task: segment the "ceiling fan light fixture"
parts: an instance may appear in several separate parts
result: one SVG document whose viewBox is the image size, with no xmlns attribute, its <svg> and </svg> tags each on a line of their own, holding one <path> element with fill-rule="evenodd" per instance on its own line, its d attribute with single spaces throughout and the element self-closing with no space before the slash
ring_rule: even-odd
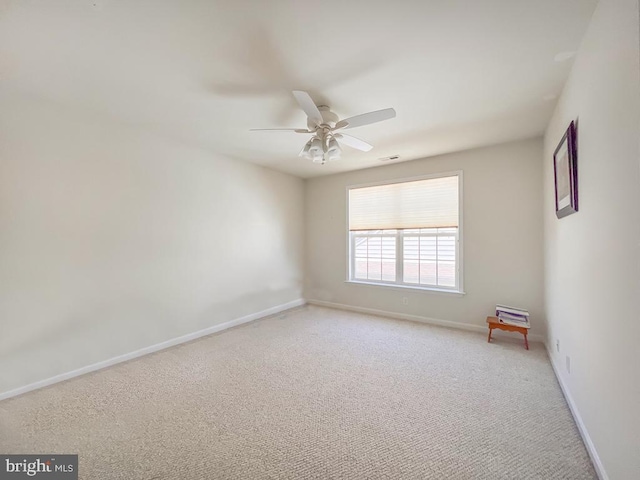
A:
<svg viewBox="0 0 640 480">
<path fill-rule="evenodd" d="M 324 151 L 323 146 L 321 139 L 316 136 L 311 141 L 309 152 L 312 157 L 314 157 L 319 154 L 320 155 L 322 155 Z"/>
<path fill-rule="evenodd" d="M 342 150 L 337 140 L 333 136 L 329 138 L 327 144 L 328 148 L 327 153 L 330 161 L 337 160 L 341 157 Z"/>
<path fill-rule="evenodd" d="M 312 139 L 310 139 L 304 146 L 301 152 L 300 151 L 300 156 L 307 158 L 310 158 L 310 153 L 309 155 L 310 148 L 312 144 Z"/>
</svg>

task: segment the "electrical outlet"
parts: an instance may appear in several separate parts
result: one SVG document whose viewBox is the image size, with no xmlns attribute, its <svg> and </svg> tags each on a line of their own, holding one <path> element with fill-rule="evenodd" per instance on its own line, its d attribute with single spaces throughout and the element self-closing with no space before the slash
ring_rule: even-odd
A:
<svg viewBox="0 0 640 480">
<path fill-rule="evenodd" d="M 569 356 L 566 356 L 566 367 L 567 373 L 569 373 L 570 375 L 571 371 L 570 358 Z"/>
<path fill-rule="evenodd" d="M 408 305 L 409 303 L 409 301 L 407 297 L 402 297 L 402 301 L 403 305 Z"/>
<path fill-rule="evenodd" d="M 556 347 L 558 354 L 560 351 L 560 342 L 558 338 L 556 341 Z"/>
</svg>

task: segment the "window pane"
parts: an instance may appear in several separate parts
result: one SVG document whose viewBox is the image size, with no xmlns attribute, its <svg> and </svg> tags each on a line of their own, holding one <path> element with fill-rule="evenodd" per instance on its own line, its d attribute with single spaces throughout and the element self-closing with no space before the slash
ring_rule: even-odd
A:
<svg viewBox="0 0 640 480">
<path fill-rule="evenodd" d="M 436 237 L 430 236 L 420 237 L 420 268 L 419 272 L 420 274 L 419 283 L 423 285 L 436 285 L 436 262 L 437 258 L 436 245 Z"/>
<path fill-rule="evenodd" d="M 384 259 L 382 266 L 382 280 L 386 281 L 395 282 L 396 280 L 396 266 L 395 259 L 391 260 Z"/>
<path fill-rule="evenodd" d="M 353 278 L 360 280 L 372 280 L 396 282 L 396 237 L 392 236 L 382 236 L 380 231 L 366 231 L 353 235 L 355 248 L 354 269 Z"/>
<path fill-rule="evenodd" d="M 355 262 L 355 267 L 354 278 L 363 280 L 368 278 L 367 277 L 367 264 L 366 260 L 356 259 Z"/>
<path fill-rule="evenodd" d="M 380 258 L 381 238 L 379 237 L 368 237 L 368 252 L 367 256 L 370 258 L 374 257 L 375 258 Z"/>
<path fill-rule="evenodd" d="M 355 249 L 354 270 L 353 274 L 355 279 L 367 279 L 367 263 L 366 259 L 367 257 L 368 239 L 365 237 L 355 237 L 354 239 Z"/>
<path fill-rule="evenodd" d="M 438 285 L 450 287 L 455 287 L 456 271 L 455 259 L 456 249 L 456 241 L 454 236 L 442 236 L 438 237 Z"/>
<path fill-rule="evenodd" d="M 428 260 L 433 262 L 437 260 L 436 239 L 438 237 L 420 237 L 420 260 L 424 261 Z"/>
<path fill-rule="evenodd" d="M 382 280 L 396 282 L 396 237 L 382 237 L 382 263 L 381 270 Z"/>
<path fill-rule="evenodd" d="M 404 255 L 403 262 L 403 282 L 413 284 L 419 284 L 419 237 L 403 237 L 403 251 Z"/>
<path fill-rule="evenodd" d="M 373 259 L 369 258 L 368 263 L 368 279 L 373 280 L 381 280 L 381 261 L 377 259 Z"/>
<path fill-rule="evenodd" d="M 403 239 L 404 259 L 417 260 L 419 259 L 419 237 L 404 237 Z"/>
<path fill-rule="evenodd" d="M 425 285 L 436 285 L 436 267 L 437 265 L 435 261 L 421 261 L 420 264 L 420 284 Z"/>
</svg>

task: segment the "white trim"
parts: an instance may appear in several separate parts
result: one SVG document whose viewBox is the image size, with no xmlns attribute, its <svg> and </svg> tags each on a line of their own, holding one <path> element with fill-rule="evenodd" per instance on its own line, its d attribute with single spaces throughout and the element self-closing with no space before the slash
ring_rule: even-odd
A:
<svg viewBox="0 0 640 480">
<path fill-rule="evenodd" d="M 349 284 L 391 288 L 395 288 L 403 290 L 416 290 L 422 292 L 429 292 L 438 294 L 442 294 L 458 296 L 464 296 L 466 292 L 451 289 L 451 290 L 443 288 L 429 287 L 421 287 L 412 285 L 395 283 L 389 282 L 390 283 L 376 282 L 370 282 L 358 280 L 347 280 L 343 282 Z"/>
<path fill-rule="evenodd" d="M 346 276 L 347 282 L 351 277 L 352 271 L 354 271 L 354 260 L 352 256 L 352 238 L 350 234 L 349 223 L 349 215 L 350 193 L 350 188 L 348 185 L 345 189 L 345 215 L 344 219 L 345 223 L 345 229 L 346 253 Z"/>
<path fill-rule="evenodd" d="M 547 342 L 545 342 L 546 349 L 556 378 L 576 424 L 584 444 L 593 464 L 599 479 L 602 480 L 610 480 L 606 472 L 580 414 L 568 387 L 565 383 L 560 373 L 560 369 L 556 362 Z"/>
<path fill-rule="evenodd" d="M 305 299 L 299 299 L 279 305 L 223 323 L 216 325 L 153 345 L 80 368 L 1 393 L 0 394 L 0 401 L 79 376 L 88 373 L 105 368 L 152 353 L 162 350 L 212 334 L 277 313 L 306 304 Z"/>
<path fill-rule="evenodd" d="M 457 257 L 456 266 L 458 270 L 456 275 L 457 285 L 457 289 L 460 293 L 464 293 L 464 257 L 463 253 L 464 249 L 463 247 L 464 241 L 464 201 L 463 194 L 464 190 L 463 171 L 459 169 L 458 174 L 458 186 L 459 198 L 458 221 L 457 244 Z"/>
<path fill-rule="evenodd" d="M 375 315 L 391 318 L 435 325 L 445 327 L 487 334 L 488 331 L 486 326 L 425 317 L 421 316 L 361 307 L 318 300 L 307 299 L 307 304 L 337 309 Z M 514 337 L 513 335 L 509 336 L 499 331 L 494 330 L 493 336 L 498 336 L 502 339 L 514 339 L 522 343 L 522 336 Z M 544 336 L 537 334 L 528 334 L 528 340 L 531 342 L 537 342 L 544 343 Z"/>
</svg>

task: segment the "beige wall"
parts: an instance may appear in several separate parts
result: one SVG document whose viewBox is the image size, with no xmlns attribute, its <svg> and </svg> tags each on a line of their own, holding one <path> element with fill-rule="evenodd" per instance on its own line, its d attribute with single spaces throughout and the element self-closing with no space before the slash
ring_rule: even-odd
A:
<svg viewBox="0 0 640 480">
<path fill-rule="evenodd" d="M 303 269 L 303 180 L 255 166 L 218 157 L 134 127 L 48 103 L 45 99 L 6 95 L 0 102 L 0 393 L 21 386 L 188 333 L 301 298 Z"/>
<path fill-rule="evenodd" d="M 532 313 L 532 333 L 543 333 L 542 266 L 541 165 L 542 139 L 534 139 L 429 158 L 307 180 L 306 197 L 307 232 L 305 297 L 309 299 L 474 325 L 484 328 L 486 315 L 494 312 L 496 302 L 525 307 Z M 346 186 L 457 170 L 463 170 L 463 202 L 464 296 L 458 295 L 345 283 L 347 261 Z M 403 296 L 408 299 L 408 306 L 402 303 Z"/>
<path fill-rule="evenodd" d="M 640 178 L 639 164 L 640 86 L 638 0 L 601 0 L 597 8 L 545 137 L 544 172 L 545 280 L 548 327 L 548 343 L 563 382 L 567 387 L 609 478 L 619 480 L 640 478 L 640 374 L 638 361 L 640 334 Z M 555 216 L 553 184 L 552 155 L 570 121 L 578 119 L 579 212 L 559 220 Z M 570 374 L 566 367 L 566 356 L 570 356 Z M 560 352 L 556 348 L 556 340 L 560 341 Z"/>
</svg>

